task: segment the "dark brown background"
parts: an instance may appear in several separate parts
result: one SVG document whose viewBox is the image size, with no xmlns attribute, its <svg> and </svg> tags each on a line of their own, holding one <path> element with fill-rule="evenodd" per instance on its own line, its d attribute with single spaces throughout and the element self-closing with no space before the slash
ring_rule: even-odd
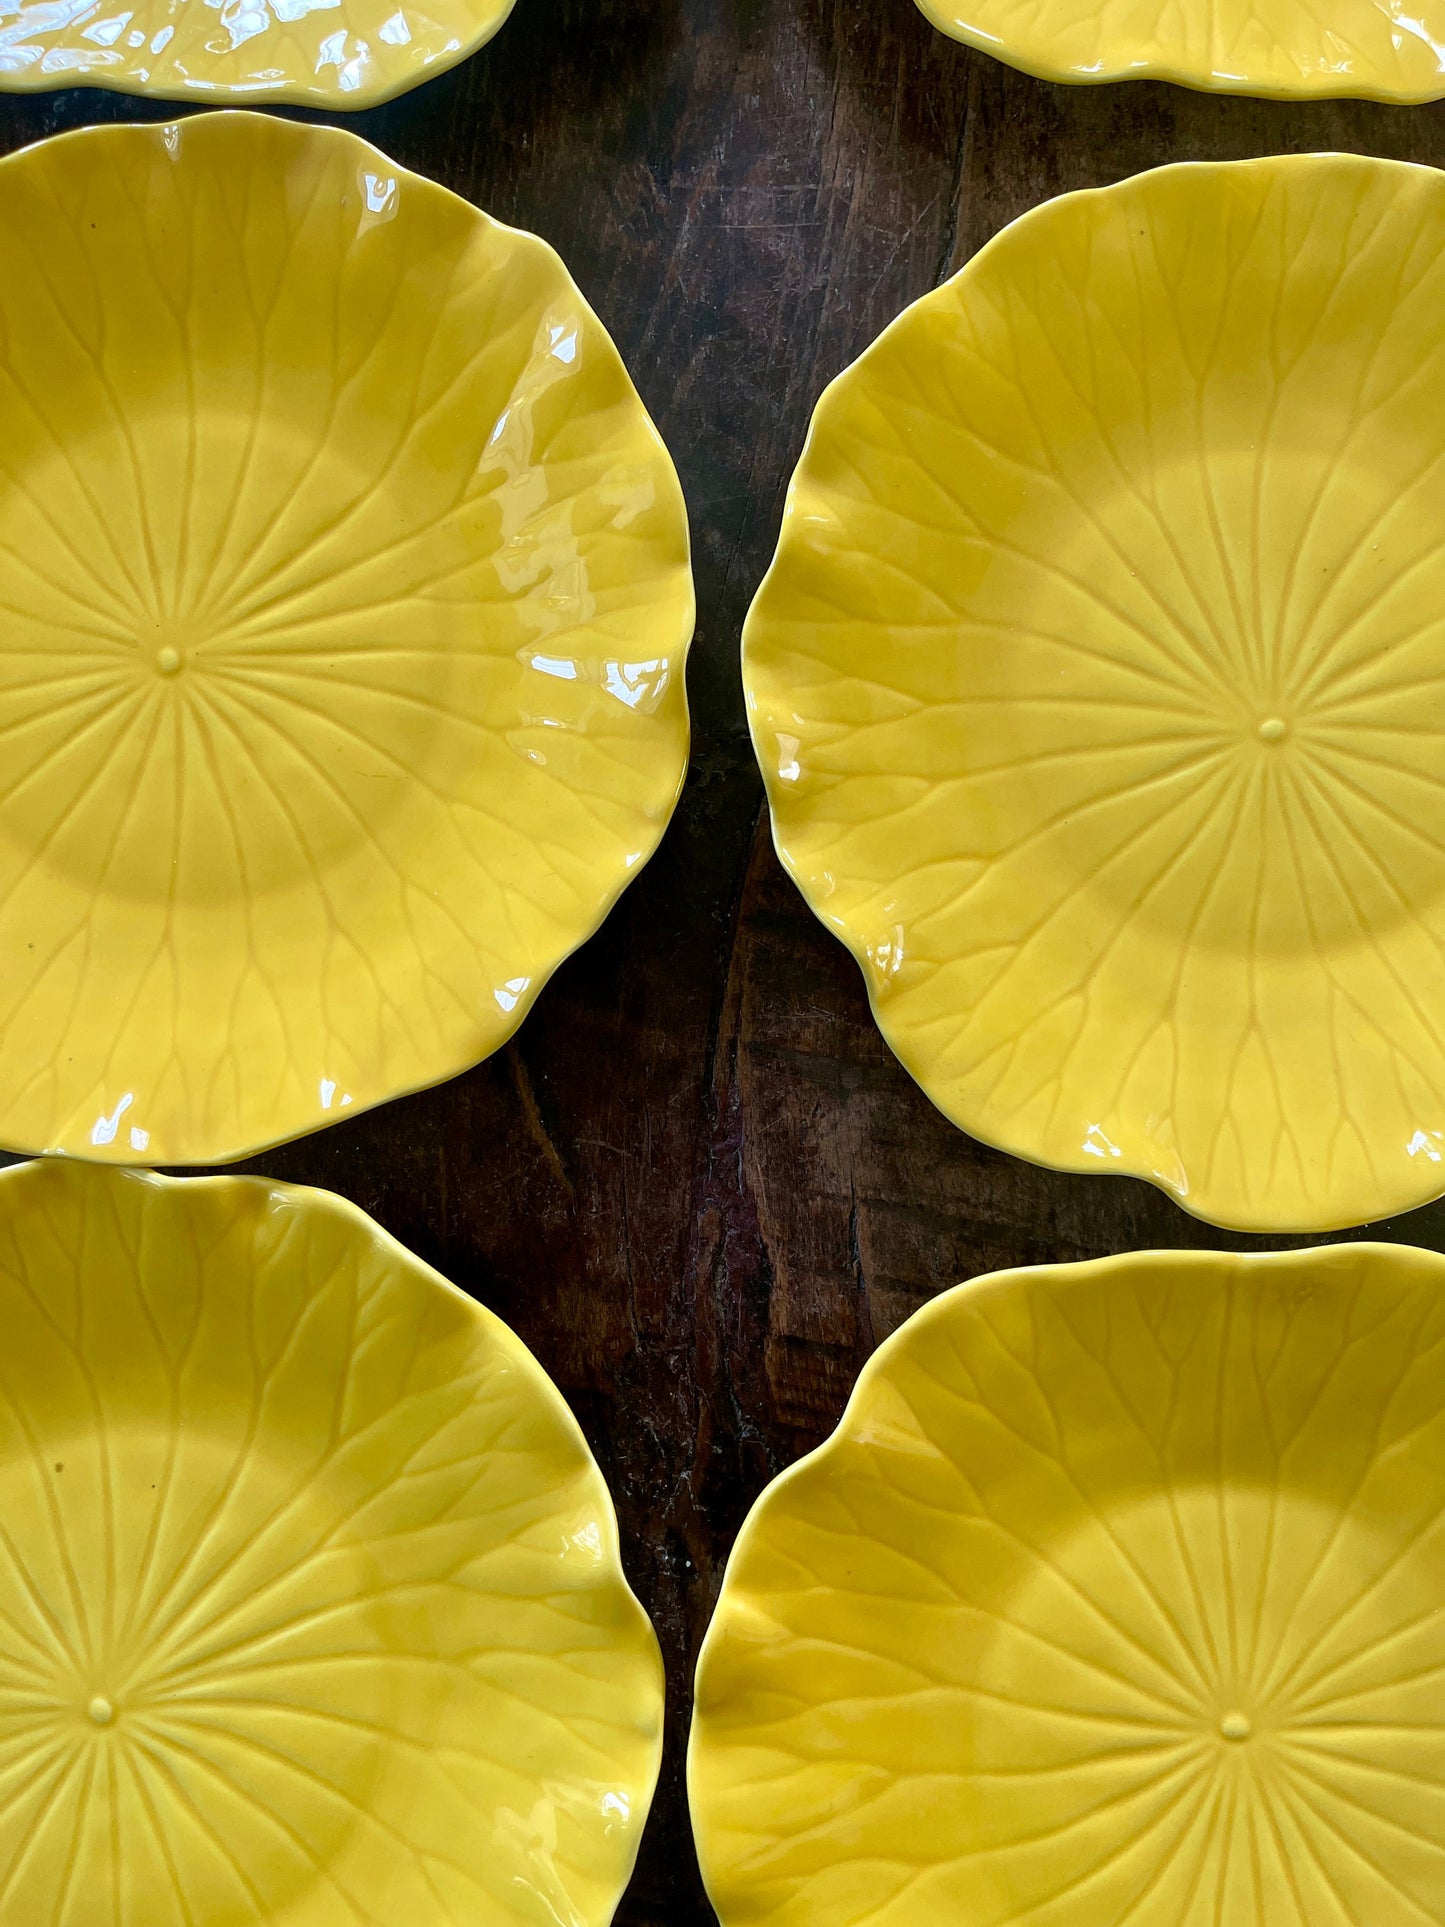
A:
<svg viewBox="0 0 1445 1927">
<path fill-rule="evenodd" d="M 690 1844 L 682 1775 L 692 1665 L 736 1527 L 767 1479 L 830 1430 L 867 1352 L 931 1293 L 982 1269 L 1146 1246 L 1248 1244 L 1196 1223 L 1139 1182 L 1048 1174 L 984 1149 L 948 1127 L 891 1059 L 871 1024 L 858 971 L 803 907 L 770 850 L 736 669 L 740 623 L 773 546 L 784 488 L 818 392 L 902 306 L 956 268 L 1003 223 L 1047 196 L 1174 160 L 1333 147 L 1445 162 L 1445 110 L 1213 99 L 1154 84 L 1068 89 L 1038 83 L 939 37 L 908 0 L 523 0 L 493 44 L 449 75 L 349 123 L 400 160 L 554 242 L 616 339 L 679 465 L 692 516 L 700 619 L 690 677 L 696 740 L 687 790 L 661 851 L 601 931 L 552 981 L 513 1045 L 468 1076 L 256 1160 L 255 1169 L 341 1191 L 513 1324 L 572 1401 L 616 1495 L 629 1575 L 655 1620 L 669 1666 L 668 1756 L 636 1877 L 617 1919 L 628 1927 L 696 1927 L 711 1921 Z M 90 91 L 0 102 L 0 148 L 90 121 L 175 112 Z M 1445 1208 L 1431 1206 L 1383 1231 L 1445 1249 Z"/>
</svg>

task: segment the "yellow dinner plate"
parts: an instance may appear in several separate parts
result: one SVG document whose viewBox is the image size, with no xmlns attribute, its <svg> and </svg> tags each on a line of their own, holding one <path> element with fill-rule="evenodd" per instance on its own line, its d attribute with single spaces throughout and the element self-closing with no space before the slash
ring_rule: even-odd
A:
<svg viewBox="0 0 1445 1927">
<path fill-rule="evenodd" d="M 97 0 L 14 0 L 0 12 L 0 89 L 36 91 L 87 84 L 166 99 L 208 101 L 245 99 L 300 103 L 330 110 L 370 107 L 452 67 L 488 41 L 505 22 L 514 0 L 427 0 L 424 8 L 398 0 L 150 0 L 139 8 L 107 9 Z"/>
<path fill-rule="evenodd" d="M 589 934 L 657 843 L 682 785 L 689 741 L 683 667 L 694 611 L 685 509 L 673 467 L 608 337 L 551 249 L 403 170 L 351 135 L 250 114 L 215 114 L 168 127 L 115 126 L 68 135 L 0 162 L 0 1144 L 159 1164 L 222 1161 L 463 1070 L 510 1036 L 556 963 Z"/>
<path fill-rule="evenodd" d="M 768 1488 L 740 1534 L 699 1664 L 689 1790 L 705 1881 L 725 1927 L 1416 1927 L 1445 1919 L 1445 1259 L 1403 1246 L 1361 1245 L 1265 1256 L 1153 1253 L 996 1275 L 948 1292 L 909 1321 L 866 1365 L 835 1437 Z"/>
<path fill-rule="evenodd" d="M 1431 101 L 1445 95 L 1445 4 L 1430 0 L 1410 16 L 1393 0 L 1347 0 L 1333 7 L 1316 0 L 1222 0 L 1190 0 L 1178 7 L 1161 0 L 1108 0 L 1092 6 L 1073 0 L 1063 7 L 1033 0 L 917 0 L 922 11 L 941 31 L 1048 81 L 1100 82 L 1134 78 L 1161 79 L 1203 90 L 1278 98 L 1358 97 L 1400 103 Z"/>
<path fill-rule="evenodd" d="M 779 851 L 813 908 L 858 956 L 884 1036 L 936 1103 L 974 1135 L 1050 1166 L 1148 1176 L 1201 1216 L 1240 1227 L 1330 1229 L 1421 1203 L 1445 1187 L 1445 176 L 1431 169 L 1329 155 L 1169 168 L 1046 204 L 1001 233 L 955 278 L 908 309 L 822 397 L 788 500 L 778 553 L 744 630 L 744 679 Z"/>
<path fill-rule="evenodd" d="M 174 1180 L 49 1161 L 10 1169 L 0 1180 L 0 1919 L 65 1927 L 556 1927 L 606 1927 L 632 1866 L 659 1765 L 663 1687 L 655 1638 L 621 1573 L 613 1511 L 602 1478 L 563 1400 L 513 1333 L 338 1198 L 249 1178 Z"/>
</svg>

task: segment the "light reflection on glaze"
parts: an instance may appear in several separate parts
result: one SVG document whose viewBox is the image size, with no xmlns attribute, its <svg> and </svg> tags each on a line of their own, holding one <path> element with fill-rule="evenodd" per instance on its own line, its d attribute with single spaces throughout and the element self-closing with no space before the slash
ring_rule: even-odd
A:
<svg viewBox="0 0 1445 1927">
<path fill-rule="evenodd" d="M 821 397 L 786 507 L 778 553 L 743 629 L 743 685 L 779 853 L 813 906 L 860 959 L 884 1037 L 942 1111 L 974 1136 L 1045 1165 L 1150 1177 L 1199 1215 L 1242 1230 L 1302 1232 L 1375 1220 L 1438 1195 L 1445 1170 L 1445 1022 L 1440 995 L 1445 944 L 1445 512 L 1437 482 L 1445 441 L 1445 191 L 1437 170 L 1340 155 L 1167 168 L 1037 207 L 897 320 Z M 1291 344 L 1278 359 L 1251 351 L 1264 338 Z"/>
<path fill-rule="evenodd" d="M 1362 97 L 1397 102 L 1430 102 L 1445 95 L 1445 5 L 1431 0 L 1409 12 L 1396 0 L 1192 0 L 1176 6 L 1164 0 L 1102 0 L 1098 6 L 1061 8 L 1033 0 L 918 0 L 919 7 L 944 32 L 1042 78 L 1074 82 L 1147 78 L 1171 80 L 1199 89 L 1282 98 Z"/>
<path fill-rule="evenodd" d="M 34 325 L 28 269 L 0 282 L 0 430 L 0 729 L 8 759 L 0 815 L 0 1144 L 105 1157 L 210 1163 L 454 1073 L 505 1041 L 560 958 L 588 934 L 662 833 L 687 761 L 683 662 L 693 620 L 685 518 L 675 475 L 608 340 L 551 250 L 408 174 L 353 137 L 261 116 L 212 115 L 165 127 L 94 129 L 0 163 L 41 180 L 0 196 L 0 252 L 20 266 L 43 255 L 66 328 Z M 12 400 L 19 384 L 66 399 L 64 442 Z M 90 355 L 95 288 L 105 307 L 106 366 Z M 236 245 L 216 241 L 216 210 L 231 206 Z M 169 276 L 198 292 L 175 306 Z M 86 210 L 56 244 L 68 208 Z"/>
<path fill-rule="evenodd" d="M 425 13 L 411 12 L 389 0 L 154 0 L 121 13 L 104 13 L 98 0 L 0 0 L 0 86 L 31 89 L 79 81 L 162 97 L 267 98 L 356 108 L 389 98 L 479 47 L 503 24 L 513 0 L 434 0 Z"/>
</svg>

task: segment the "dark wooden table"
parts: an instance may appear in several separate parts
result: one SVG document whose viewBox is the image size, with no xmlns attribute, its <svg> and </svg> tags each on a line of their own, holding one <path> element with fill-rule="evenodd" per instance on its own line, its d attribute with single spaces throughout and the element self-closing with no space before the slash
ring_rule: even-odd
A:
<svg viewBox="0 0 1445 1927">
<path fill-rule="evenodd" d="M 980 1147 L 947 1126 L 892 1060 L 872 1027 L 857 969 L 809 915 L 772 855 L 744 721 L 736 654 L 743 615 L 773 547 L 784 489 L 818 391 L 903 306 L 956 268 L 1002 224 L 1047 196 L 1175 160 L 1331 148 L 1445 162 L 1445 106 L 1406 110 L 1356 103 L 1287 106 L 1207 97 L 1153 84 L 1070 89 L 1041 84 L 942 39 L 907 0 L 523 0 L 493 44 L 451 74 L 348 122 L 400 160 L 554 243 L 616 339 L 677 461 L 690 504 L 700 611 L 690 678 L 696 736 L 688 788 L 661 851 L 596 937 L 553 979 L 514 1044 L 468 1076 L 255 1160 L 254 1169 L 340 1191 L 512 1323 L 565 1391 L 616 1495 L 629 1576 L 654 1618 L 669 1666 L 669 1738 L 661 1785 L 633 1886 L 617 1918 L 628 1927 L 696 1927 L 711 1920 L 692 1852 L 682 1781 L 691 1669 L 737 1525 L 766 1480 L 831 1429 L 867 1352 L 924 1299 L 961 1278 L 999 1266 L 1153 1246 L 1260 1244 L 1209 1230 L 1136 1181 L 1047 1174 Z M 160 117 L 175 110 L 88 91 L 0 101 L 0 147 L 96 120 Z M 1381 1234 L 1445 1249 L 1445 1207 L 1375 1228 Z"/>
</svg>

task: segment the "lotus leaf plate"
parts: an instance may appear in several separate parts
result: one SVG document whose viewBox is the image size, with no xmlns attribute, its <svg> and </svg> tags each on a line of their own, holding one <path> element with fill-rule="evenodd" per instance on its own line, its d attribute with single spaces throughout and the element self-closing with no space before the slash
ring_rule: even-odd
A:
<svg viewBox="0 0 1445 1927">
<path fill-rule="evenodd" d="M 738 1538 L 699 1665 L 689 1787 L 704 1876 L 724 1927 L 1262 1927 L 1415 1927 L 1445 1918 L 1445 1259 L 1419 1249 L 1369 1244 L 1257 1256 L 1157 1253 L 995 1275 L 945 1293 L 901 1328 L 866 1365 L 836 1435 L 767 1489 Z"/>
<path fill-rule="evenodd" d="M 223 112 L 171 126 L 113 126 L 65 136 L 0 162 L 0 1142 L 16 1149 L 176 1164 L 220 1162 L 468 1068 L 512 1034 L 555 964 L 591 932 L 658 841 L 680 788 L 689 746 L 683 663 L 694 615 L 685 513 L 675 472 L 610 341 L 552 250 L 400 168 L 348 133 Z"/>
<path fill-rule="evenodd" d="M 140 7 L 109 10 L 98 0 L 10 0 L 0 11 L 0 88 L 25 92 L 86 85 L 172 100 L 292 102 L 333 111 L 364 108 L 386 100 L 459 63 L 497 33 L 511 10 L 512 0 L 300 0 L 144 0 Z"/>
<path fill-rule="evenodd" d="M 1233 0 L 1170 7 L 1161 0 L 1108 0 L 1091 7 L 1074 0 L 1062 7 L 1037 0 L 917 0 L 922 12 L 943 32 L 1045 80 L 1070 83 L 1109 82 L 1132 78 L 1164 80 L 1205 91 L 1282 98 L 1356 97 L 1395 103 L 1431 102 L 1445 94 L 1445 8 L 1430 0 L 1408 16 L 1396 0 L 1347 0 L 1329 7 L 1318 0 Z"/>
<path fill-rule="evenodd" d="M 166 1179 L 56 1159 L 0 1174 L 0 1861 L 0 1916 L 102 1927 L 462 1927 L 462 1923 L 605 1927 L 629 1874 L 659 1766 L 663 1681 L 654 1635 L 622 1576 L 613 1511 L 599 1471 L 561 1397 L 514 1334 L 338 1198 L 250 1178 Z"/>
<path fill-rule="evenodd" d="M 1445 1189 L 1445 175 L 1429 168 L 1323 155 L 1168 168 L 1046 204 L 1002 232 L 951 281 L 907 310 L 822 397 L 791 489 L 777 555 L 744 630 L 744 679 L 779 852 L 815 910 L 859 958 L 883 1035 L 938 1106 L 975 1136 L 1055 1168 L 1142 1174 L 1204 1218 L 1242 1228 L 1329 1230 L 1420 1204 Z"/>
</svg>

